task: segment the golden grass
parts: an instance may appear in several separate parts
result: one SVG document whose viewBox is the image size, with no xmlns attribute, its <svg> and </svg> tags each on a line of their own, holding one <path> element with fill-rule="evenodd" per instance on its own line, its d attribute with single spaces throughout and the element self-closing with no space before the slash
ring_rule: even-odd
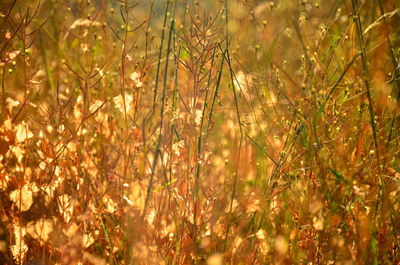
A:
<svg viewBox="0 0 400 265">
<path fill-rule="evenodd" d="M 396 264 L 400 262 L 400 226 L 399 104 L 400 74 L 399 3 L 393 0 L 298 1 L 294 0 L 265 1 L 257 0 L 193 1 L 183 0 L 149 1 L 71 0 L 4 0 L 0 5 L 0 76 L 1 83 L 0 142 L 0 264 Z"/>
</svg>

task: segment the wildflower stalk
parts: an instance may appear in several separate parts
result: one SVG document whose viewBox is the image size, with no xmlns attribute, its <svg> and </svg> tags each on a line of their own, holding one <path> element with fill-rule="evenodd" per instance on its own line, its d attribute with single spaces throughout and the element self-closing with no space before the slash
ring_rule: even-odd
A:
<svg viewBox="0 0 400 265">
<path fill-rule="evenodd" d="M 370 122 L 373 133 L 373 138 L 376 151 L 377 160 L 380 161 L 379 156 L 379 150 L 378 145 L 376 128 L 374 112 L 370 89 L 369 72 L 366 54 L 362 27 L 358 9 L 358 5 L 356 0 L 352 0 L 352 6 L 358 35 L 359 43 L 361 51 L 361 55 L 364 72 L 364 82 L 368 100 L 368 104 L 370 116 Z"/>
<path fill-rule="evenodd" d="M 237 159 L 233 182 L 233 187 L 232 192 L 230 198 L 230 203 L 228 217 L 228 222 L 226 230 L 224 243 L 223 250 L 225 252 L 227 245 L 228 236 L 231 225 L 231 217 L 233 208 L 233 204 L 237 186 L 238 168 L 240 163 L 239 163 L 241 155 L 241 151 L 243 139 L 243 135 L 242 126 L 240 118 L 240 114 L 237 97 L 234 84 L 234 76 L 232 67 L 231 62 L 229 48 L 229 19 L 228 0 L 225 0 L 226 33 L 225 42 L 226 40 L 226 53 L 225 60 L 229 66 L 230 80 L 232 91 L 233 91 L 234 101 L 239 129 L 240 133 L 239 148 L 237 155 Z M 241 85 L 238 83 L 239 87 Z"/>
<path fill-rule="evenodd" d="M 160 149 L 162 142 L 163 136 L 164 112 L 166 96 L 167 79 L 168 71 L 169 59 L 169 55 L 171 51 L 171 43 L 175 25 L 175 16 L 176 4 L 177 0 L 175 0 L 174 5 L 173 14 L 169 31 L 169 35 L 166 56 L 164 78 L 162 94 L 160 112 L 160 117 L 159 134 L 154 157 L 153 164 L 151 170 L 149 182 L 147 189 L 146 194 L 145 202 L 142 215 L 142 223 L 145 217 L 149 201 L 154 179 L 155 171 L 159 155 L 162 153 Z M 169 0 L 167 4 L 167 10 L 168 8 Z"/>
<path fill-rule="evenodd" d="M 165 31 L 167 19 L 168 15 L 169 5 L 172 0 L 167 0 L 166 5 L 164 16 L 164 20 L 162 30 L 161 37 L 161 41 L 159 49 L 158 61 L 157 62 L 157 69 L 155 79 L 155 86 L 153 100 L 153 112 L 154 112 L 157 100 L 158 84 L 160 68 L 161 63 L 162 53 L 165 35 Z M 167 57 L 168 59 L 168 54 Z"/>
<path fill-rule="evenodd" d="M 198 201 L 199 186 L 200 172 L 200 168 L 202 148 L 203 126 L 204 122 L 204 118 L 206 113 L 209 88 L 211 84 L 211 77 L 214 64 L 214 59 L 216 50 L 215 48 L 212 56 L 212 60 L 210 68 L 209 73 L 206 89 L 206 93 L 205 95 L 203 108 L 199 131 L 199 134 L 197 138 L 197 154 L 195 182 L 193 195 L 194 197 L 194 213 L 193 211 L 194 218 L 194 222 L 193 237 L 195 241 L 197 237 L 197 215 Z M 197 251 L 197 246 L 195 243 L 195 248 Z"/>
</svg>

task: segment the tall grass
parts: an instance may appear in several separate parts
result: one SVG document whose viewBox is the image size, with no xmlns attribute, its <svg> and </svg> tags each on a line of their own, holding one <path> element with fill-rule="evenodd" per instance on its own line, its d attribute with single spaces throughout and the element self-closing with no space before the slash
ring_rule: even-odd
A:
<svg viewBox="0 0 400 265">
<path fill-rule="evenodd" d="M 400 95 L 399 32 L 400 13 L 397 1 L 294 1 L 246 1 L 238 0 L 208 1 L 170 0 L 166 1 L 52 0 L 5 0 L 0 5 L 1 124 L 0 129 L 0 264 L 392 264 L 400 263 L 399 192 L 400 188 L 399 141 L 399 99 Z"/>
</svg>

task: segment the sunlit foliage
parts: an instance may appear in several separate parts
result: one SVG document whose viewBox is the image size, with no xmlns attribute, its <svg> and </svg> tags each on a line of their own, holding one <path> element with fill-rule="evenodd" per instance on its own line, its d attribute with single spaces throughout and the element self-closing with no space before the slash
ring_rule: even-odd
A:
<svg viewBox="0 0 400 265">
<path fill-rule="evenodd" d="M 117 0 L 1 0 L 0 8 L 0 264 L 395 264 L 400 264 L 400 167 L 399 163 L 400 15 L 399 2 L 392 0 L 277 0 L 273 1 L 249 0 L 194 1 L 190 0 Z"/>
</svg>

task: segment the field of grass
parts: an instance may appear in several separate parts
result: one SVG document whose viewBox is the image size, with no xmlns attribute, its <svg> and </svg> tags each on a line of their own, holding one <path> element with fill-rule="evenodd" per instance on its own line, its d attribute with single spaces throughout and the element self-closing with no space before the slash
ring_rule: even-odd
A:
<svg viewBox="0 0 400 265">
<path fill-rule="evenodd" d="M 51 264 L 144 264 L 202 264 L 206 265 L 241 264 L 400 264 L 400 2 L 395 0 L 79 0 L 0 0 L 0 264 L 46 265 Z"/>
</svg>

